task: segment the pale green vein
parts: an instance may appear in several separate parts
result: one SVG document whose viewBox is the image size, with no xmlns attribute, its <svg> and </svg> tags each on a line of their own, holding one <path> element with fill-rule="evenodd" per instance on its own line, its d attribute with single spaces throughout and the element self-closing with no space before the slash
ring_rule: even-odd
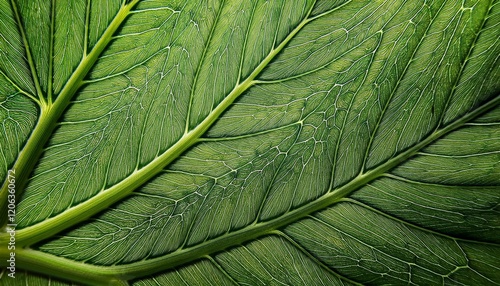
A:
<svg viewBox="0 0 500 286">
<path fill-rule="evenodd" d="M 279 32 L 281 28 L 280 24 L 283 23 L 283 13 L 286 2 L 287 1 L 282 1 L 281 6 L 279 17 L 277 22 L 278 24 L 278 26 L 274 34 L 273 43 L 273 48 L 274 48 L 277 42 Z M 316 3 L 312 3 L 313 7 L 315 4 Z M 315 0 L 314 2 L 316 2 Z"/>
<path fill-rule="evenodd" d="M 460 69 L 456 77 L 451 90 L 447 97 L 444 110 L 446 111 L 447 108 L 450 104 L 454 94 L 457 88 L 461 78 L 462 78 L 463 72 L 474 50 L 476 44 L 481 34 L 481 32 L 484 28 L 487 20 L 491 14 L 493 6 L 491 0 L 488 5 L 489 7 L 487 14 L 483 19 L 478 32 L 474 34 L 475 36 L 473 40 L 468 47 L 468 51 L 463 60 L 461 64 Z M 446 112 L 443 112 L 441 115 L 437 126 L 442 125 Z M 458 21 L 457 27 L 459 23 Z"/>
<path fill-rule="evenodd" d="M 237 82 L 239 83 L 241 79 L 243 66 L 245 57 L 245 53 L 248 42 L 249 34 L 251 29 L 252 23 L 254 19 L 256 6 L 258 1 L 254 1 L 251 12 L 250 13 L 250 18 L 249 23 L 245 32 L 245 34 L 242 47 L 240 54 L 241 54 L 240 59 L 238 71 L 238 75 Z"/>
<path fill-rule="evenodd" d="M 152 279 L 156 284 L 156 285 L 161 286 L 161 285 L 154 276 Z"/>
<path fill-rule="evenodd" d="M 376 246 L 369 244 L 369 242 L 364 241 L 357 237 L 352 234 L 346 232 L 337 228 L 329 222 L 327 222 L 319 218 L 313 216 L 309 218 L 317 223 L 318 223 L 343 234 L 348 237 L 352 240 L 371 249 L 372 251 L 374 250 L 392 259 L 409 266 L 413 265 L 422 269 L 425 269 L 434 274 L 439 275 L 439 273 L 436 273 L 429 270 L 420 265 L 416 264 L 411 261 L 407 261 L 392 254 L 385 250 L 378 249 Z M 401 279 L 401 278 L 392 276 L 395 279 L 401 280 L 403 283 L 407 281 Z M 370 229 L 366 229 L 366 232 L 370 232 L 371 235 L 375 235 Z"/>
<path fill-rule="evenodd" d="M 35 97 L 35 96 L 19 87 L 16 83 L 12 81 L 12 79 L 7 76 L 4 72 L 0 70 L 0 74 L 20 93 L 28 97 L 38 104 L 40 105 L 41 103 L 38 98 Z"/>
<path fill-rule="evenodd" d="M 82 85 L 84 84 L 88 84 L 100 82 L 109 79 L 119 76 L 124 75 L 135 68 L 139 67 L 153 58 L 162 52 L 167 51 L 165 50 L 170 50 L 171 46 L 167 46 L 165 47 L 160 49 L 143 60 L 143 61 L 135 63 L 135 64 L 128 68 L 119 72 L 98 78 L 90 79 L 86 79 L 82 81 Z M 115 38 L 117 37 L 112 37 Z"/>
<path fill-rule="evenodd" d="M 137 149 L 138 150 L 136 157 L 136 162 L 135 169 L 138 170 L 141 162 L 141 156 L 142 154 L 140 150 L 143 150 L 143 145 L 145 137 L 146 136 L 140 136 Z M 147 112 L 145 116 L 140 133 L 141 134 L 145 134 L 145 131 L 148 126 L 149 119 L 152 114 L 151 112 Z M 106 169 L 108 173 L 111 169 L 112 160 L 110 160 Z M 117 150 L 117 148 L 113 148 L 112 153 L 111 151 L 110 157 L 113 158 L 114 154 Z M 147 108 L 149 110 L 154 103 L 154 101 L 153 100 Z M 149 82 L 148 75 L 146 72 L 145 77 L 146 77 L 145 82 Z M 163 124 L 162 127 L 159 133 L 163 133 Z M 159 146 L 158 149 L 157 153 L 161 151 Z M 122 130 L 120 130 L 120 134 L 117 136 L 121 136 Z M 108 174 L 106 174 L 106 179 L 108 176 Z M 105 183 L 102 185 L 106 185 L 106 181 Z"/>
<path fill-rule="evenodd" d="M 185 278 L 183 276 L 177 268 L 175 271 L 175 272 L 180 279 L 184 284 L 184 285 L 188 286 L 189 285 Z"/>
<path fill-rule="evenodd" d="M 255 132 L 251 133 L 234 136 L 220 137 L 203 137 L 199 138 L 198 142 L 215 142 L 230 141 L 247 138 L 267 134 L 288 128 L 294 126 L 303 126 L 304 123 L 302 119 L 298 121 L 294 122 L 280 126 L 278 126 L 273 128 Z"/>
<path fill-rule="evenodd" d="M 492 122 L 488 123 L 468 123 L 464 125 L 471 126 L 493 126 L 500 125 L 500 122 Z"/>
<path fill-rule="evenodd" d="M 214 33 L 215 32 L 215 28 L 219 20 L 220 16 L 223 9 L 224 2 L 221 2 L 218 10 L 213 24 L 209 33 L 207 41 L 204 46 L 202 54 L 197 67 L 192 85 L 190 92 L 190 96 L 187 113 L 185 127 L 185 134 L 189 132 L 190 124 L 190 120 L 194 98 L 195 91 L 195 87 L 199 77 L 201 71 L 202 65 L 206 57 L 206 55 Z"/>
<path fill-rule="evenodd" d="M 471 243 L 480 243 L 483 245 L 489 245 L 499 247 L 500 245 L 496 243 L 483 241 L 475 241 L 475 240 L 456 237 L 427 228 L 418 225 L 402 219 L 396 217 L 373 207 L 357 200 L 350 198 L 345 198 L 340 201 L 354 204 L 364 208 L 373 212 L 379 215 L 412 228 L 417 229 L 423 232 L 455 241 L 461 241 Z M 379 189 L 371 185 L 369 186 L 373 188 L 380 191 Z"/>
<path fill-rule="evenodd" d="M 22 22 L 16 3 L 12 0 L 11 1 L 11 5 L 18 27 L 20 33 L 22 38 L 25 51 L 34 84 L 36 89 L 39 102 L 42 106 L 42 107 L 46 104 L 45 100 L 39 81 L 38 76 L 35 65 L 30 49 L 29 43 L 24 30 Z"/>
<path fill-rule="evenodd" d="M 367 38 L 361 42 L 358 46 L 354 46 L 331 60 L 320 66 L 316 68 L 300 73 L 295 75 L 274 80 L 257 80 L 258 85 L 259 84 L 274 84 L 284 82 L 295 79 L 307 76 L 308 75 L 315 73 L 328 67 L 335 62 L 341 59 L 346 55 L 355 50 L 361 45 L 371 40 L 371 38 Z M 380 31 L 373 35 L 375 36 L 379 35 L 378 41 L 377 39 L 378 44 L 381 42 L 383 33 Z"/>
<path fill-rule="evenodd" d="M 158 195 L 154 195 L 142 192 L 134 192 L 133 194 L 136 196 L 146 197 L 151 198 L 163 200 L 170 201 L 175 201 L 175 200 L 170 198 Z"/>
<path fill-rule="evenodd" d="M 51 105 L 53 101 L 53 77 L 54 55 L 54 46 L 55 18 L 55 0 L 51 1 L 50 29 L 49 52 L 49 61 L 47 85 L 47 105 Z"/>
<path fill-rule="evenodd" d="M 437 186 L 443 188 L 464 187 L 471 187 L 479 189 L 480 188 L 490 188 L 495 187 L 497 186 L 489 185 L 448 185 L 440 183 L 434 183 L 417 181 L 402 177 L 389 173 L 387 173 L 382 176 L 387 177 L 396 180 L 409 183 L 418 185 L 431 186 Z"/>
<path fill-rule="evenodd" d="M 263 212 L 265 205 L 266 207 L 266 202 L 271 192 L 272 187 L 275 183 L 278 175 L 285 165 L 285 160 L 281 160 L 280 164 L 279 165 L 273 175 L 266 189 L 263 197 L 259 205 L 259 207 L 255 216 L 254 224 L 258 223 Z M 300 131 L 301 131 L 303 127 L 303 123 L 304 122 L 300 121 L 299 129 L 298 130 L 294 140 L 294 143 L 296 143 L 300 135 Z M 286 151 L 288 152 L 291 148 L 291 147 Z"/>
<path fill-rule="evenodd" d="M 188 234 L 191 234 L 194 226 L 196 222 L 196 220 L 191 220 L 186 232 Z M 190 236 L 188 235 L 186 235 L 184 238 L 182 245 L 181 244 L 180 248 L 183 248 L 188 244 Z M 211 193 L 215 187 L 216 185 L 215 183 L 211 185 L 209 191 L 208 189 L 208 193 Z M 195 218 L 196 216 L 197 218 L 201 209 L 201 208 L 198 208 L 198 210 L 196 212 Z M 217 182 L 217 178 L 213 178 L 214 182 Z M 205 203 L 206 197 L 205 197 L 203 201 L 202 205 Z"/>
<path fill-rule="evenodd" d="M 345 130 L 345 126 L 347 123 L 348 116 L 345 116 L 343 120 L 342 121 L 342 125 L 341 125 L 339 134 L 335 144 L 335 149 L 332 156 L 332 164 L 330 178 L 329 183 L 329 187 L 330 191 L 333 187 L 335 182 L 335 178 L 337 165 L 337 160 L 339 156 L 340 143 L 342 140 L 343 135 Z M 353 96 L 350 101 L 348 107 L 347 112 L 349 115 L 354 100 L 356 96 Z M 356 92 L 357 94 L 359 91 L 359 87 Z M 364 81 L 366 77 L 366 73 L 364 78 L 363 81 Z"/>
<path fill-rule="evenodd" d="M 332 189 L 335 183 L 335 178 L 337 166 L 337 161 L 339 153 L 340 145 L 343 138 L 344 133 L 346 124 L 347 124 L 348 116 L 345 116 L 340 131 L 338 138 L 336 143 L 332 161 L 333 161 L 331 174 L 330 179 L 329 189 Z M 359 92 L 363 85 L 360 84 L 351 99 L 346 113 L 350 115 L 352 106 Z M 368 75 L 369 68 L 367 68 L 362 80 L 362 84 L 365 82 Z M 382 40 L 382 36 L 380 36 L 377 44 L 377 48 L 373 49 L 376 51 L 380 45 Z M 371 56 L 370 63 L 370 67 L 375 57 L 375 52 L 373 52 Z M 364 172 L 363 171 L 362 167 L 360 172 Z"/>
<path fill-rule="evenodd" d="M 206 255 L 205 258 L 213 264 L 222 274 L 226 277 L 235 285 L 240 285 L 217 261 L 209 255 Z"/>
<path fill-rule="evenodd" d="M 424 156 L 434 157 L 445 158 L 467 158 L 485 156 L 492 155 L 500 153 L 500 150 L 496 151 L 492 151 L 488 152 L 478 153 L 463 155 L 452 155 L 436 154 L 423 152 L 419 152 L 418 154 Z"/>
<path fill-rule="evenodd" d="M 238 247 L 242 249 L 246 252 L 244 253 L 250 255 L 250 259 L 248 260 L 252 260 L 256 261 L 263 271 L 270 277 L 274 278 L 273 275 L 267 267 L 265 267 L 265 263 L 259 259 L 259 257 L 252 251 L 250 250 L 248 245 L 242 245 Z M 236 255 L 235 254 L 229 253 L 232 257 L 236 257 Z M 244 266 L 244 262 L 239 262 L 239 265 Z M 263 281 L 256 275 L 253 276 L 255 277 L 261 281 Z M 264 246 L 263 248 L 265 251 L 267 247 Z M 280 282 L 276 278 L 274 281 Z M 279 284 L 286 285 L 282 283 L 281 283 Z"/>
<path fill-rule="evenodd" d="M 362 284 L 352 280 L 338 273 L 331 268 L 305 248 L 297 242 L 291 237 L 287 234 L 281 231 L 276 230 L 276 231 L 271 232 L 274 234 L 280 237 L 281 237 L 291 244 L 298 250 L 305 255 L 310 259 L 317 265 L 318 265 L 329 273 L 336 277 L 353 285 L 362 285 Z"/>
<path fill-rule="evenodd" d="M 175 170 L 169 170 L 165 169 L 164 171 L 163 169 L 161 173 L 166 174 L 170 173 L 173 174 L 181 174 L 193 176 L 199 177 L 212 179 L 213 180 L 217 180 L 218 178 L 219 177 L 209 176 L 211 175 L 193 173 L 185 171 Z"/>
<path fill-rule="evenodd" d="M 350 52 L 358 48 L 358 46 L 354 46 L 335 58 L 322 65 L 318 67 L 299 74 L 287 77 L 274 80 L 256 80 L 256 84 L 273 84 L 295 79 L 306 76 L 321 70 L 327 67 L 333 63 L 333 62 L 337 61 Z M 328 15 L 337 10 L 350 3 L 352 1 L 346 1 L 346 2 L 333 9 L 324 12 L 320 14 L 310 18 L 306 21 L 310 22 Z M 362 42 L 358 45 L 361 45 L 371 39 L 369 37 Z"/>
<path fill-rule="evenodd" d="M 436 19 L 444 5 L 444 3 L 430 20 L 422 36 L 419 40 L 412 52 L 405 66 L 394 87 L 393 87 L 385 105 L 383 108 L 381 113 L 378 118 L 377 122 L 371 135 L 367 146 L 361 167 L 363 172 L 366 167 L 366 164 L 376 135 L 383 119 L 388 110 L 390 104 L 396 92 L 408 70 L 410 65 L 415 57 L 426 36 L 429 32 L 432 25 Z"/>
<path fill-rule="evenodd" d="M 87 53 L 89 42 L 89 36 L 90 30 L 89 32 L 90 20 L 91 0 L 87 0 L 86 12 L 85 19 L 85 29 L 84 34 L 83 51 L 83 55 L 86 56 L 88 52 Z"/>
</svg>

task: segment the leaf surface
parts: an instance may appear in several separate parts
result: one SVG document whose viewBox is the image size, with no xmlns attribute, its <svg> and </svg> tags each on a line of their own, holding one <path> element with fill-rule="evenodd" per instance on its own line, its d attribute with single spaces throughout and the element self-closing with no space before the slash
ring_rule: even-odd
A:
<svg viewBox="0 0 500 286">
<path fill-rule="evenodd" d="M 2 283 L 48 285 L 54 283 L 156 285 L 312 285 L 407 284 L 500 285 L 500 192 L 500 67 L 500 1 L 486 1 L 144 1 L 14 1 L 0 0 L 0 120 L 2 128 L 0 162 L 2 222 L 5 226 L 1 234 Z M 8 278 L 10 223 L 16 223 L 16 279 Z M 8 217 L 10 181 L 15 176 L 16 218 Z"/>
</svg>

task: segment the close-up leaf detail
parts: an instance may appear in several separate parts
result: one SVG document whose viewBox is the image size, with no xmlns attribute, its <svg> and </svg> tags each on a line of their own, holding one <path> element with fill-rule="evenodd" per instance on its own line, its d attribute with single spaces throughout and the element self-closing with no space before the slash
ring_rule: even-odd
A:
<svg viewBox="0 0 500 286">
<path fill-rule="evenodd" d="M 0 0 L 0 249 L 0 285 L 482 285 L 500 285 L 500 1 L 496 0 L 200 0 Z"/>
</svg>

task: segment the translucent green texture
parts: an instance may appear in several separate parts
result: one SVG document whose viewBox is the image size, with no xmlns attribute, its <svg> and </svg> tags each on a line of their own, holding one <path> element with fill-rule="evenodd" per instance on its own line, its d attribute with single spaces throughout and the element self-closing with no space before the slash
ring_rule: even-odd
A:
<svg viewBox="0 0 500 286">
<path fill-rule="evenodd" d="M 1 207 L 0 258 L 2 285 L 64 285 L 71 283 L 98 285 L 351 285 L 364 284 L 387 285 L 489 285 L 500 284 L 500 17 L 500 1 L 309 1 L 200 1 L 0 0 L 0 149 Z M 16 172 L 16 280 L 7 277 L 8 242 L 7 223 L 9 169 Z"/>
</svg>

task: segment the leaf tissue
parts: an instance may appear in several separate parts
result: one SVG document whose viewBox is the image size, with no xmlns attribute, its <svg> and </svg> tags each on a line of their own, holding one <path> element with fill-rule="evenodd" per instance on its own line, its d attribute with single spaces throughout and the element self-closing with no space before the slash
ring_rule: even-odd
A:
<svg viewBox="0 0 500 286">
<path fill-rule="evenodd" d="M 0 249 L 0 285 L 482 285 L 500 285 L 500 0 L 259 0 L 251 1 L 223 0 L 0 0 Z"/>
</svg>

